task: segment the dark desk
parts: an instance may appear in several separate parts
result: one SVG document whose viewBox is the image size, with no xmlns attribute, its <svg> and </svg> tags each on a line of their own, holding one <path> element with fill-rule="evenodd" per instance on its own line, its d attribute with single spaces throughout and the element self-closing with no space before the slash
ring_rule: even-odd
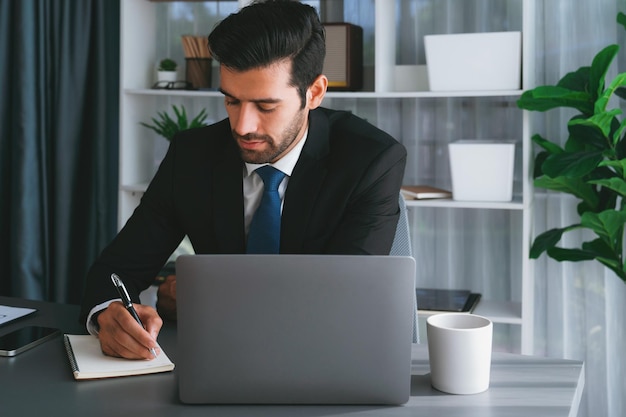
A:
<svg viewBox="0 0 626 417">
<path fill-rule="evenodd" d="M 8 416 L 133 416 L 273 416 L 336 416 L 347 415 L 351 417 L 438 416 L 506 416 L 511 417 L 576 416 L 584 384 L 584 366 L 582 362 L 498 353 L 494 353 L 490 389 L 485 393 L 467 396 L 448 395 L 431 389 L 426 345 L 414 345 L 413 357 L 411 399 L 405 406 L 396 407 L 358 406 L 188 406 L 178 402 L 176 372 L 150 375 L 87 381 L 74 381 L 61 338 L 57 338 L 12 358 L 0 357 L 0 416 Z M 32 316 L 0 327 L 0 335 L 27 324 L 36 324 L 57 327 L 66 333 L 84 333 L 83 328 L 77 323 L 78 307 L 0 297 L 0 304 L 36 308 L 40 310 Z M 174 326 L 164 326 L 158 341 L 170 357 L 176 363 L 176 335 Z"/>
</svg>

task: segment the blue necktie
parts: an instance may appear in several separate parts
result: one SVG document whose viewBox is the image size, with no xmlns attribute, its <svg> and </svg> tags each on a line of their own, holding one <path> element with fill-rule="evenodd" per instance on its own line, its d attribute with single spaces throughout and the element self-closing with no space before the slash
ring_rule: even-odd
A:
<svg viewBox="0 0 626 417">
<path fill-rule="evenodd" d="M 264 254 L 278 254 L 280 246 L 280 230 L 281 214 L 280 209 L 281 203 L 278 191 L 278 187 L 286 174 L 271 166 L 267 165 L 259 168 L 255 171 L 262 179 L 264 183 L 264 190 L 260 204 L 255 213 L 249 228 L 247 248 L 247 253 Z"/>
</svg>

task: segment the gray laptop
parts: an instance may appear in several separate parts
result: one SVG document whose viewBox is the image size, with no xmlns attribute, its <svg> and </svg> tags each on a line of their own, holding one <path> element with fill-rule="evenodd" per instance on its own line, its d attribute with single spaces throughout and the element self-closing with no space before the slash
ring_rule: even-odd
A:
<svg viewBox="0 0 626 417">
<path fill-rule="evenodd" d="M 403 404 L 409 400 L 410 383 L 415 261 L 412 257 L 325 255 L 184 255 L 177 258 L 177 285 L 178 345 L 177 366 L 180 400 L 185 403 L 226 404 Z"/>
</svg>

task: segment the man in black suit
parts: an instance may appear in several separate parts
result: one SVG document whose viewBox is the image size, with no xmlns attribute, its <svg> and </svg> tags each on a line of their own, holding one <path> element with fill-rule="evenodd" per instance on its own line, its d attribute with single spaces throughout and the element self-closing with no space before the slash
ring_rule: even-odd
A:
<svg viewBox="0 0 626 417">
<path fill-rule="evenodd" d="M 249 226 L 263 191 L 263 182 L 254 170 L 267 163 L 286 174 L 278 189 L 283 204 L 280 225 L 280 254 L 389 254 L 399 216 L 398 197 L 406 160 L 406 149 L 393 138 L 353 114 L 320 108 L 329 82 L 322 72 L 325 49 L 324 30 L 314 9 L 298 2 L 273 0 L 253 4 L 226 18 L 209 36 L 209 45 L 213 58 L 220 62 L 220 89 L 224 95 L 228 118 L 210 126 L 182 132 L 173 139 L 167 154 L 138 207 L 121 231 L 95 262 L 89 271 L 81 316 L 92 332 L 98 332 L 103 352 L 110 355 L 132 358 L 150 358 L 162 321 L 157 312 L 149 306 L 134 305 L 146 329 L 142 329 L 120 303 L 110 301 L 118 298 L 109 276 L 114 272 L 123 278 L 135 303 L 141 290 L 148 287 L 169 256 L 184 237 L 188 236 L 196 253 L 245 253 Z"/>
</svg>

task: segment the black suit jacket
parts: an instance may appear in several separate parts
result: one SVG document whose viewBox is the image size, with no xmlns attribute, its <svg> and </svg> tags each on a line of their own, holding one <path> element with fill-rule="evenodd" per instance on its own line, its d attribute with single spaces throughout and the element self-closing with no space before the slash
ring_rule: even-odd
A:
<svg viewBox="0 0 626 417">
<path fill-rule="evenodd" d="M 184 236 L 188 235 L 196 253 L 245 253 L 245 240 L 242 185 L 243 163 L 237 146 L 231 135 L 229 120 L 225 119 L 211 126 L 181 132 L 173 139 L 167 154 L 137 208 L 121 231 L 89 269 L 80 320 L 85 319 L 92 307 L 104 301 L 118 297 L 110 280 L 111 273 L 116 272 L 123 278 L 134 302 L 138 302 L 138 293 L 147 288 Z M 282 211 L 280 252 L 286 254 L 389 254 L 399 216 L 398 197 L 406 161 L 406 149 L 392 137 L 350 113 L 318 108 L 310 113 L 308 138 L 288 183 Z"/>
</svg>

